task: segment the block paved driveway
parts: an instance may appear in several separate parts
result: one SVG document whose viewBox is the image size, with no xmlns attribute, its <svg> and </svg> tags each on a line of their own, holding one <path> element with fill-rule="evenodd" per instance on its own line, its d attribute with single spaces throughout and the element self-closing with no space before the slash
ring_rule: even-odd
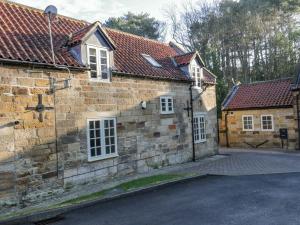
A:
<svg viewBox="0 0 300 225">
<path fill-rule="evenodd" d="M 205 173 L 213 175 L 226 175 L 230 176 L 245 175 L 266 174 L 287 173 L 296 172 L 300 172 L 300 152 L 290 152 L 286 153 L 282 152 L 274 151 L 244 150 L 240 149 L 220 149 L 220 154 L 224 156 L 220 159 L 205 163 L 198 166 L 199 171 L 203 171 Z"/>
<path fill-rule="evenodd" d="M 117 199 L 111 201 L 72 211 L 64 215 L 64 219 L 52 224 L 56 225 L 144 225 L 249 225 L 300 225 L 300 153 L 286 154 L 269 152 L 265 153 L 249 151 L 245 152 L 227 150 L 220 152 L 228 156 L 219 156 L 219 159 L 197 164 L 198 170 L 206 170 L 207 173 L 220 176 L 205 176 L 188 182 L 180 183 L 143 193 L 139 193 L 134 196 Z M 195 171 L 196 167 L 191 165 L 187 170 Z"/>
</svg>

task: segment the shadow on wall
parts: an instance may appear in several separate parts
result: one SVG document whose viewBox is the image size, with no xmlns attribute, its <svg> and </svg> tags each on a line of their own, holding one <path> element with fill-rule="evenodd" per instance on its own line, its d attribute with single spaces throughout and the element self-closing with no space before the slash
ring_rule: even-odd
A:
<svg viewBox="0 0 300 225">
<path fill-rule="evenodd" d="M 190 119 L 184 109 L 189 98 L 188 85 L 181 83 L 128 78 L 115 76 L 112 83 L 88 82 L 86 74 L 74 74 L 71 89 L 57 91 L 54 95 L 49 93 L 49 74 L 39 73 L 29 73 L 16 68 L 6 68 L 1 78 L 0 92 L 1 96 L 0 106 L 0 204 L 4 209 L 14 206 L 25 207 L 63 193 L 64 189 L 78 183 L 103 181 L 130 174 L 146 172 L 168 165 L 190 161 L 192 156 L 192 144 Z M 87 137 L 87 118 L 116 118 L 118 157 L 92 162 L 88 162 Z M 173 96 L 174 102 L 174 114 L 164 115 L 160 114 L 160 96 Z M 38 99 L 37 94 L 43 94 L 43 105 L 48 106 L 53 106 L 56 110 L 50 109 L 42 112 L 43 122 L 39 121 L 39 113 L 31 109 L 37 106 Z M 209 154 L 213 154 L 215 150 L 216 135 L 211 135 L 207 143 L 203 144 L 203 148 L 211 149 Z M 68 75 L 51 70 L 51 76 L 65 79 Z M 141 101 L 147 101 L 147 107 L 143 110 L 140 105 Z M 215 107 L 210 107 L 208 114 L 215 115 Z M 215 120 L 209 125 L 214 126 Z M 196 156 L 201 157 L 201 151 Z M 206 103 L 202 106 L 207 107 Z"/>
</svg>

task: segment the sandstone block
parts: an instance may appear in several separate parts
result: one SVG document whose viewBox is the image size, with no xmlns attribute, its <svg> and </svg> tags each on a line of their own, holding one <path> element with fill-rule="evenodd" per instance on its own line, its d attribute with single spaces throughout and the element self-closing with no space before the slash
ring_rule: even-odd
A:
<svg viewBox="0 0 300 225">
<path fill-rule="evenodd" d="M 29 95 L 29 89 L 25 87 L 12 87 L 12 93 L 15 95 Z"/>
</svg>

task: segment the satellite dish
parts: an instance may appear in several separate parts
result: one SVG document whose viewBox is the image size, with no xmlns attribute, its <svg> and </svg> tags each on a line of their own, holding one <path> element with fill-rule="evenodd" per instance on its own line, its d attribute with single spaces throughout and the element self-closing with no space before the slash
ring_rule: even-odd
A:
<svg viewBox="0 0 300 225">
<path fill-rule="evenodd" d="M 55 6 L 51 5 L 50 5 L 48 6 L 47 6 L 44 12 L 44 14 L 46 14 L 49 18 L 51 20 L 55 19 L 55 18 L 57 14 L 57 8 Z"/>
</svg>

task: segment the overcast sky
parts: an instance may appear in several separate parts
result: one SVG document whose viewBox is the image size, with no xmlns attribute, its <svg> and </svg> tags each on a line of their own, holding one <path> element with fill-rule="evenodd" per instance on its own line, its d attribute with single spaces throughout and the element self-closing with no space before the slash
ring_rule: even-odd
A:
<svg viewBox="0 0 300 225">
<path fill-rule="evenodd" d="M 200 0 L 33 0 L 13 0 L 13 1 L 30 6 L 42 9 L 45 9 L 46 6 L 51 4 L 56 6 L 58 9 L 58 13 L 64 15 L 92 22 L 99 20 L 103 22 L 110 17 L 116 17 L 120 16 L 129 11 L 136 13 L 145 12 L 150 13 L 150 15 L 156 18 L 161 20 L 165 20 L 165 16 L 164 9 L 172 5 L 182 6 L 182 4 L 188 1 L 195 3 Z"/>
</svg>

